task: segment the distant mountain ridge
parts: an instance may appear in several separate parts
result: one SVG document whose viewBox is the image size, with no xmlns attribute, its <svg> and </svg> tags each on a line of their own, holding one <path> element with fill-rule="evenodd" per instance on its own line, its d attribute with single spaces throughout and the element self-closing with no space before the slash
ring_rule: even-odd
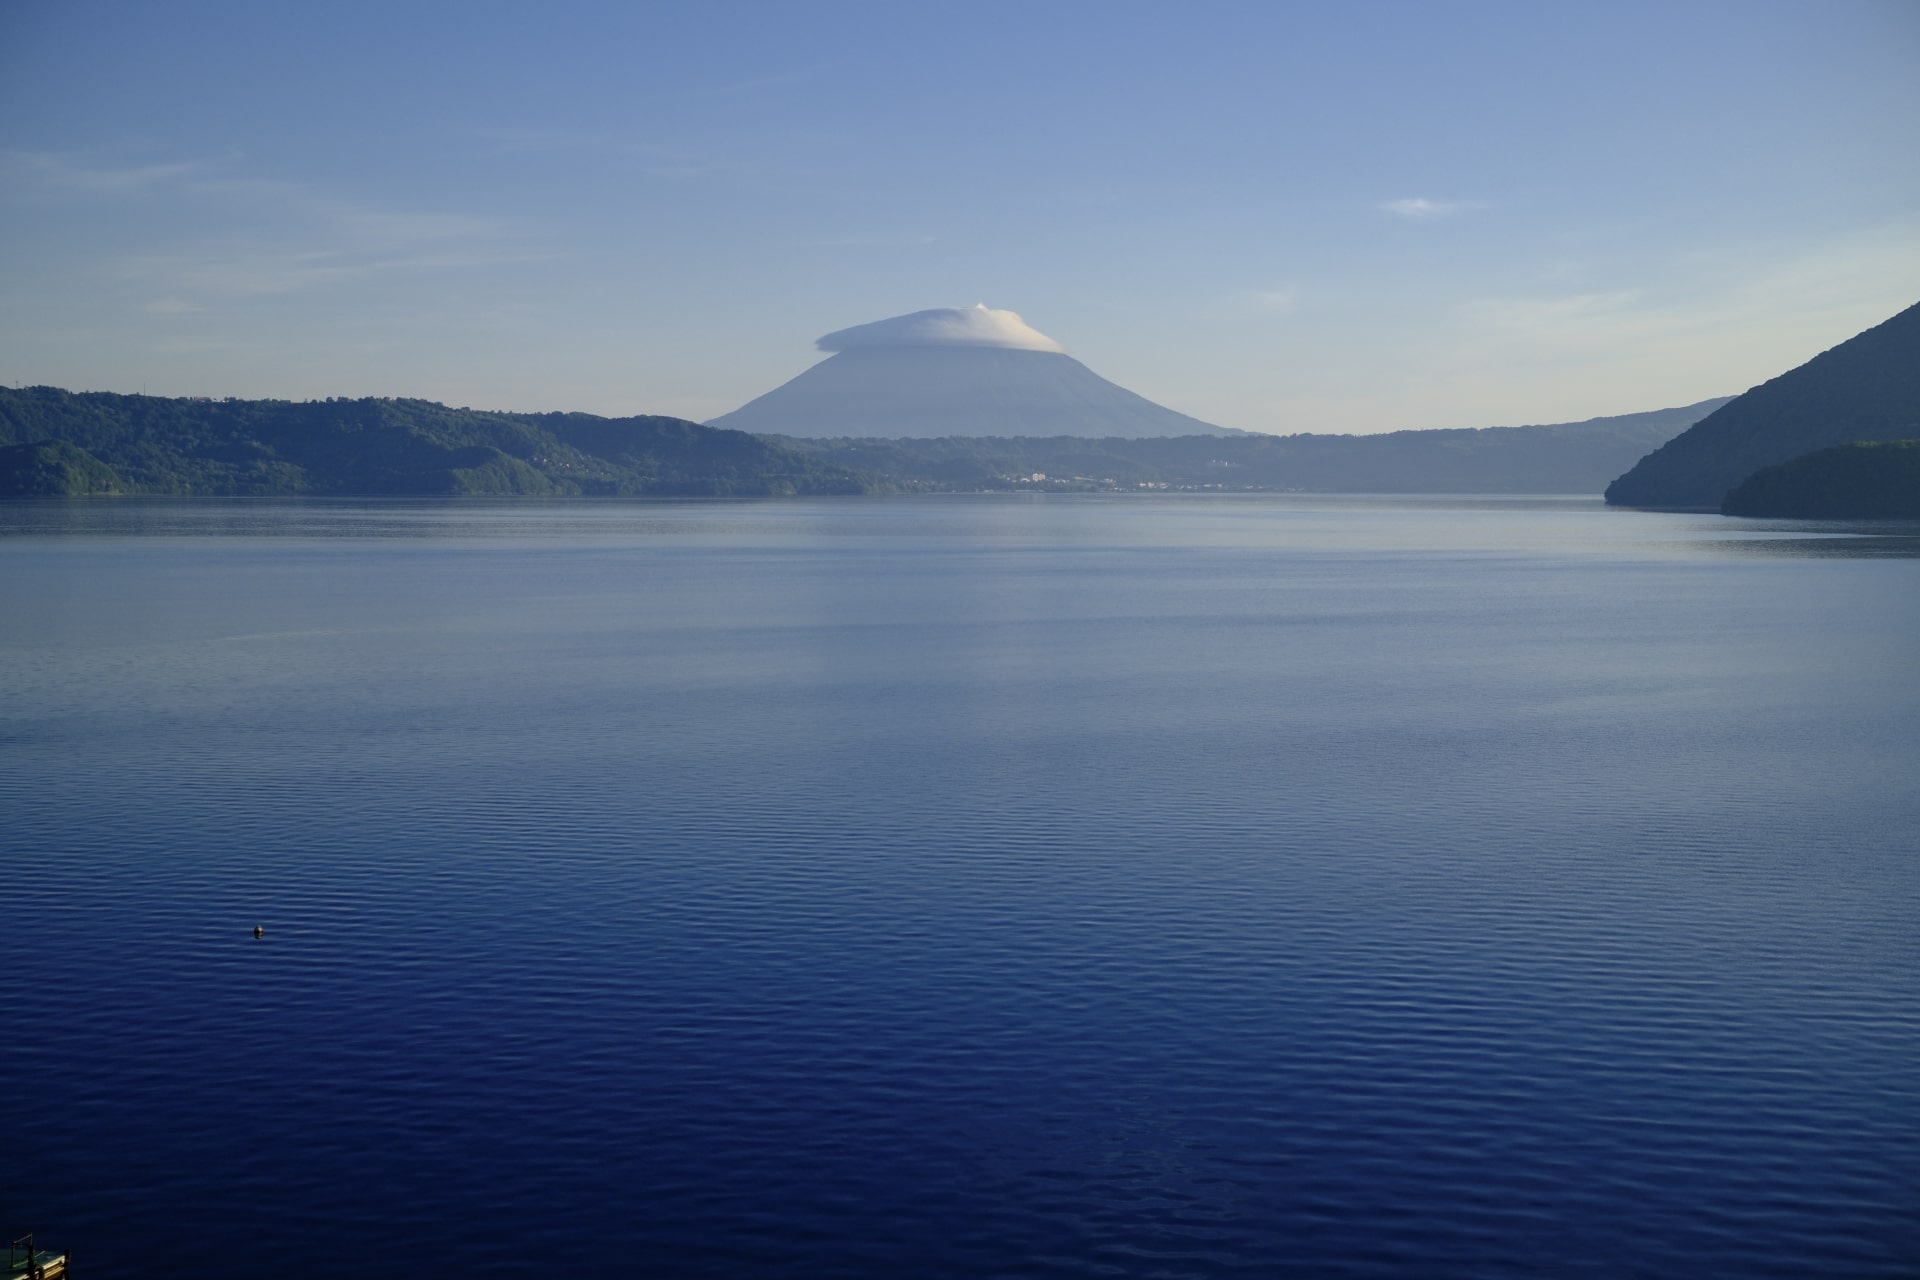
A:
<svg viewBox="0 0 1920 1280">
<path fill-rule="evenodd" d="M 731 496 L 864 492 L 867 482 L 834 464 L 747 434 L 657 415 L 612 419 L 577 413 L 520 414 L 457 409 L 422 400 L 368 399 L 297 402 L 262 400 L 192 400 L 38 388 L 0 389 L 0 494 L 366 495 L 569 494 Z"/>
<path fill-rule="evenodd" d="M 1441 430 L 1412 430 L 1370 435 L 1231 435 L 1166 438 L 1002 437 L 954 436 L 936 439 L 790 439 L 787 444 L 898 485 L 953 489 L 1159 487 L 1401 493 L 1598 493 L 1622 467 L 1729 402 L 1724 396 L 1687 406 L 1562 424 Z"/>
<path fill-rule="evenodd" d="M 1718 509 L 1730 490 L 1760 469 L 1780 464 L 1814 451 L 1858 441 L 1890 441 L 1920 436 L 1920 303 L 1743 394 L 1646 456 L 1606 488 L 1606 501 L 1617 505 L 1660 508 Z"/>
</svg>

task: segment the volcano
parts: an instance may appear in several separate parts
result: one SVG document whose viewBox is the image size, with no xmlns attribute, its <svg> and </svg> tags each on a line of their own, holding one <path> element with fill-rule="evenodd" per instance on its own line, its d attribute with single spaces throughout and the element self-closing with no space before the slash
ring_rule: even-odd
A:
<svg viewBox="0 0 1920 1280">
<path fill-rule="evenodd" d="M 706 425 L 759 433 L 801 437 L 916 438 L 955 436 L 1133 438 L 1241 434 L 1173 411 L 1104 379 L 1012 312 L 980 306 L 919 311 L 822 336 L 815 345 L 833 354 L 786 383 Z"/>
</svg>

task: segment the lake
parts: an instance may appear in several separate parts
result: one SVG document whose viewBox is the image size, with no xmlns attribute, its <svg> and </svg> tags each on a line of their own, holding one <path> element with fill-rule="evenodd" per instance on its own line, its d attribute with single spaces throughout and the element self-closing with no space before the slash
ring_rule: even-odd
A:
<svg viewBox="0 0 1920 1280">
<path fill-rule="evenodd" d="M 1153 497 L 872 497 L 759 503 L 134 501 L 0 503 L 0 844 L 5 1228 L 73 1251 L 82 1277 L 367 1275 L 1204 1277 L 1913 1276 L 1920 1252 L 1920 525 L 1854 527 L 1609 510 L 1590 498 Z"/>
</svg>

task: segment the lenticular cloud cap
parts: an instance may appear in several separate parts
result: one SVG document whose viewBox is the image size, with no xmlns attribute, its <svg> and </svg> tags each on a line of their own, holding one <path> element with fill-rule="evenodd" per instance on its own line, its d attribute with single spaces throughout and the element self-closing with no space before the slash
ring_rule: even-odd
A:
<svg viewBox="0 0 1920 1280">
<path fill-rule="evenodd" d="M 1017 313 L 979 305 L 969 308 L 944 308 L 921 311 L 839 330 L 817 339 L 816 346 L 822 351 L 835 352 L 866 348 L 937 347 L 987 347 L 1062 353 L 1062 345 L 1027 325 Z"/>
</svg>

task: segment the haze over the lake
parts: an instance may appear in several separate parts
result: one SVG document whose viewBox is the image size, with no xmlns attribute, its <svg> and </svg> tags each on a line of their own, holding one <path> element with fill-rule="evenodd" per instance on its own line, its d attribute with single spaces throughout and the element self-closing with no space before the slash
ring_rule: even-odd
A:
<svg viewBox="0 0 1920 1280">
<path fill-rule="evenodd" d="M 488 408 L 719 417 L 820 360 L 812 338 L 882 317 L 980 302 L 1011 310 L 1132 391 L 1207 422 L 1254 431 L 1347 431 L 1565 421 L 1683 404 L 1741 391 L 1892 315 L 1920 294 L 1920 10 L 1910 3 L 1291 5 L 645 6 L 54 4 L 9 1 L 0 19 L 0 381 L 163 395 L 416 396 Z"/>
</svg>

